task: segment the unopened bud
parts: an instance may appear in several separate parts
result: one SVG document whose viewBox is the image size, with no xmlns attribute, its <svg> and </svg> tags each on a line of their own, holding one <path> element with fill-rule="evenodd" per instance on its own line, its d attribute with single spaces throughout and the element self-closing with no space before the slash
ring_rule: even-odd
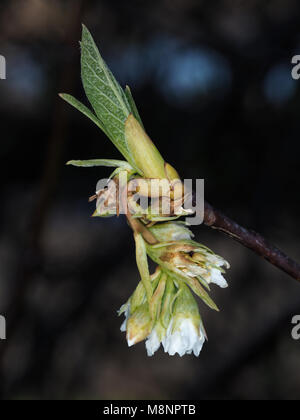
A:
<svg viewBox="0 0 300 420">
<path fill-rule="evenodd" d="M 150 334 L 152 322 L 151 317 L 149 311 L 149 307 L 147 303 L 142 304 L 144 305 L 139 306 L 129 318 L 127 322 L 127 332 L 126 336 L 129 347 L 145 339 Z"/>
</svg>

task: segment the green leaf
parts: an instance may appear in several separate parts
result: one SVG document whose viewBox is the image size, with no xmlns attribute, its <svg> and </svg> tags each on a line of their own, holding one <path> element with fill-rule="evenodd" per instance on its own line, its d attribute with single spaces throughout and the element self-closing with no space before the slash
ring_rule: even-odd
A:
<svg viewBox="0 0 300 420">
<path fill-rule="evenodd" d="M 89 160 L 71 160 L 66 163 L 67 165 L 71 165 L 79 167 L 92 167 L 96 166 L 115 167 L 122 168 L 125 170 L 132 171 L 133 169 L 130 164 L 129 164 L 125 161 L 116 160 L 104 159 L 93 159 Z"/>
<path fill-rule="evenodd" d="M 81 48 L 81 73 L 83 85 L 87 96 L 98 118 L 101 120 L 110 139 L 129 162 L 134 165 L 134 162 L 126 142 L 124 131 L 124 124 L 131 111 L 126 95 L 114 77 L 101 56 L 97 47 L 88 29 L 83 25 Z"/>
<path fill-rule="evenodd" d="M 63 94 L 59 94 L 59 96 L 71 105 L 81 112 L 91 120 L 107 135 L 108 135 L 103 124 L 92 111 L 88 108 L 86 106 L 71 95 L 62 93 Z"/>
<path fill-rule="evenodd" d="M 142 121 L 137 108 L 133 97 L 129 86 L 127 84 L 125 90 L 126 91 L 124 91 L 131 109 L 131 111 L 135 118 L 136 118 L 143 128 L 144 128 Z"/>
</svg>

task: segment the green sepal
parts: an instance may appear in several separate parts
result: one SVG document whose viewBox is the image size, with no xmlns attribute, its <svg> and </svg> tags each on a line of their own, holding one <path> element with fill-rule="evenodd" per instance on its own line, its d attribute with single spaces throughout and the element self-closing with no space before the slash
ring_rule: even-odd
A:
<svg viewBox="0 0 300 420">
<path fill-rule="evenodd" d="M 79 167 L 93 167 L 97 166 L 112 167 L 121 168 L 124 170 L 129 171 L 133 171 L 132 167 L 128 162 L 119 160 L 105 159 L 91 159 L 89 160 L 71 160 L 66 163 L 66 165 L 71 165 Z"/>
<path fill-rule="evenodd" d="M 146 291 L 148 303 L 150 302 L 153 292 L 149 271 L 147 255 L 146 247 L 145 242 L 141 234 L 137 233 L 134 234 L 134 235 L 136 247 L 136 260 L 142 281 Z"/>
<path fill-rule="evenodd" d="M 149 306 L 150 313 L 153 320 L 157 320 L 159 316 L 161 308 L 162 298 L 163 297 L 166 285 L 166 281 L 167 277 L 165 273 L 163 273 L 155 290 L 150 301 Z"/>
</svg>

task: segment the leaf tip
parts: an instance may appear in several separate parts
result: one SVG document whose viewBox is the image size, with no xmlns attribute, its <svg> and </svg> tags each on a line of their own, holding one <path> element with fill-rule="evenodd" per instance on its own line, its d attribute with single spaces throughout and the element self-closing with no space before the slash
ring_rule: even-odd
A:
<svg viewBox="0 0 300 420">
<path fill-rule="evenodd" d="M 87 27 L 83 22 L 82 25 L 82 39 L 83 41 L 86 36 L 88 37 L 92 37 L 91 36 L 90 32 Z"/>
</svg>

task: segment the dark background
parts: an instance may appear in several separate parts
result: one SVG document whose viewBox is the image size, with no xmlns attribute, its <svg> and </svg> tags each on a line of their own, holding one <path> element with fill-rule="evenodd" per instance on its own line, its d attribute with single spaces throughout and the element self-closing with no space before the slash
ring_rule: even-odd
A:
<svg viewBox="0 0 300 420">
<path fill-rule="evenodd" d="M 291 317 L 300 313 L 300 284 L 230 239 L 203 226 L 195 227 L 196 238 L 229 260 L 233 266 L 226 276 L 230 286 L 226 291 L 214 287 L 212 295 L 221 309 L 219 315 L 199 304 L 209 338 L 200 356 L 171 357 L 160 351 L 148 359 L 143 343 L 128 349 L 124 334 L 118 330 L 122 320 L 117 317 L 117 310 L 131 294 L 138 280 L 132 235 L 123 218 L 91 219 L 94 205 L 87 202 L 99 179 L 111 173 L 105 169 L 82 169 L 63 166 L 68 159 L 119 158 L 117 150 L 89 120 L 58 98 L 58 92 L 67 92 L 86 102 L 80 81 L 79 44 L 82 21 L 89 27 L 104 57 L 123 86 L 128 83 L 131 87 L 147 130 L 166 159 L 186 178 L 205 178 L 206 199 L 242 224 L 259 231 L 299 261 L 299 179 L 300 83 L 291 78 L 291 58 L 300 52 L 300 8 L 298 0 L 223 0 L 218 2 L 195 0 L 166 0 L 155 2 L 98 0 L 90 1 L 2 0 L 0 8 L 0 53 L 7 58 L 7 80 L 0 80 L 1 164 L 0 314 L 7 316 L 7 341 L 0 341 L 1 394 L 2 398 L 186 399 L 190 398 L 231 399 L 297 399 L 300 395 L 300 343 L 291 339 Z"/>
</svg>

